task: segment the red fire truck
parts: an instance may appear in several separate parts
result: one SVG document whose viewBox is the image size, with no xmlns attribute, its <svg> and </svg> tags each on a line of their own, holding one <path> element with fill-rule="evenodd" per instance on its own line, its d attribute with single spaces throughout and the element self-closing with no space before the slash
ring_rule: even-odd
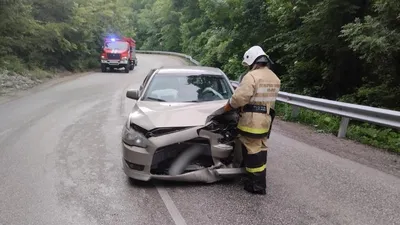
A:
<svg viewBox="0 0 400 225">
<path fill-rule="evenodd" d="M 129 71 L 134 69 L 135 66 L 137 66 L 137 61 L 135 47 L 136 49 L 136 42 L 133 38 L 123 37 L 111 36 L 113 37 L 108 37 L 104 38 L 104 44 L 102 48 L 101 61 L 101 68 L 102 72 L 106 72 L 108 67 L 111 70 L 123 68 L 125 73 L 129 73 Z"/>
</svg>

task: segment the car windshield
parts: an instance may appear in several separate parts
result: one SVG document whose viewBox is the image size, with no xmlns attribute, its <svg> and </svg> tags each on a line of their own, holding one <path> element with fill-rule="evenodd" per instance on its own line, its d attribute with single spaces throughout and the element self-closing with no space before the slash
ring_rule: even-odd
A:
<svg viewBox="0 0 400 225">
<path fill-rule="evenodd" d="M 186 76 L 182 75 L 173 75 L 159 74 L 154 76 L 149 85 L 145 94 L 142 99 L 145 101 L 177 102 L 199 102 L 221 100 L 228 100 L 233 94 L 228 82 L 223 76 L 213 75 L 190 75 Z"/>
<path fill-rule="evenodd" d="M 106 42 L 104 46 L 106 48 L 112 49 L 125 50 L 128 48 L 128 44 L 129 43 L 120 41 L 117 41 L 113 42 Z"/>
</svg>

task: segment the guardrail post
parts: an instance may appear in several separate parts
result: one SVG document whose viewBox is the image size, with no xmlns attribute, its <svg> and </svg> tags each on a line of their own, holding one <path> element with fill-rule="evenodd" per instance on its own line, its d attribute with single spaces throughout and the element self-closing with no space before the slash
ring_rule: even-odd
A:
<svg viewBox="0 0 400 225">
<path fill-rule="evenodd" d="M 350 119 L 346 117 L 342 117 L 339 130 L 338 135 L 339 138 L 344 138 L 346 135 L 347 130 L 349 122 Z"/>
<path fill-rule="evenodd" d="M 299 114 L 300 112 L 300 108 L 297 106 L 292 105 L 292 109 L 291 116 L 292 118 L 296 118 Z"/>
</svg>

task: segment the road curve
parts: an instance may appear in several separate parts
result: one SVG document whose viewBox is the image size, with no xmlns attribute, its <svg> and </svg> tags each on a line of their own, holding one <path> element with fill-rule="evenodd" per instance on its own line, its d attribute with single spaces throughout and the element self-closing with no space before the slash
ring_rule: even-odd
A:
<svg viewBox="0 0 400 225">
<path fill-rule="evenodd" d="M 95 73 L 62 83 L 0 105 L 0 224 L 39 224 L 133 224 L 138 225 L 191 224 L 361 224 L 400 224 L 400 178 L 359 163 L 343 158 L 289 137 L 278 131 L 272 133 L 268 163 L 268 195 L 263 197 L 247 195 L 236 182 L 224 182 L 210 185 L 165 183 L 154 185 L 135 185 L 130 183 L 121 169 L 120 134 L 125 119 L 132 106 L 132 101 L 125 98 L 125 89 L 138 87 L 150 68 L 185 64 L 183 60 L 167 56 L 139 55 L 139 66 L 129 73 Z"/>
</svg>

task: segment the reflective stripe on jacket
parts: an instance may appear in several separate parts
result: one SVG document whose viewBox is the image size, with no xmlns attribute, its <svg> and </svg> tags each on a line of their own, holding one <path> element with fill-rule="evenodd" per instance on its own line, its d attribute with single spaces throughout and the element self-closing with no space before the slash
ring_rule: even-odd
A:
<svg viewBox="0 0 400 225">
<path fill-rule="evenodd" d="M 242 135 L 257 138 L 264 138 L 267 134 L 269 130 L 271 122 L 270 109 L 274 107 L 277 96 L 280 89 L 280 79 L 268 68 L 266 67 L 250 71 L 245 75 L 229 101 L 232 108 L 240 108 L 248 104 L 253 105 L 260 105 L 265 106 L 267 110 L 267 114 L 252 112 L 242 112 L 238 124 L 238 128 Z"/>
</svg>

